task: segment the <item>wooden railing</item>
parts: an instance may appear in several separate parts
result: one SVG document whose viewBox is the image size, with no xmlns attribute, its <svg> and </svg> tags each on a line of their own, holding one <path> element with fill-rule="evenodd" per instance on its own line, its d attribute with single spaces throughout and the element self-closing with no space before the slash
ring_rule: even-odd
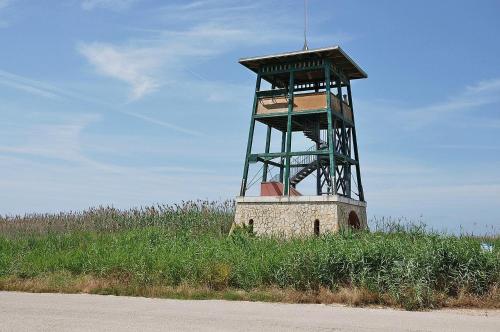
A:
<svg viewBox="0 0 500 332">
<path fill-rule="evenodd" d="M 316 110 L 326 109 L 326 92 L 319 92 L 313 93 L 298 94 L 294 95 L 294 99 L 293 112 L 302 112 Z M 287 96 L 281 95 L 276 96 L 265 96 L 259 97 L 256 113 L 260 115 L 263 114 L 284 113 L 288 112 L 288 100 Z M 331 105 L 334 112 L 340 113 L 340 99 L 331 92 Z M 342 102 L 345 116 L 348 120 L 352 121 L 352 112 L 350 107 L 346 102 Z"/>
</svg>

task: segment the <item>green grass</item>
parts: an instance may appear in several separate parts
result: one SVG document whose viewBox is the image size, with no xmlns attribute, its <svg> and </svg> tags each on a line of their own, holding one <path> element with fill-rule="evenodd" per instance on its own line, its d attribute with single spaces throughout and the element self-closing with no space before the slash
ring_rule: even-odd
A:
<svg viewBox="0 0 500 332">
<path fill-rule="evenodd" d="M 283 300 L 283 295 L 266 297 L 264 289 L 289 290 L 295 293 L 316 294 L 326 291 L 334 294 L 346 289 L 359 290 L 371 295 L 359 303 L 381 303 L 415 309 L 438 307 L 464 296 L 480 301 L 484 298 L 489 306 L 499 306 L 500 264 L 500 239 L 493 237 L 486 239 L 495 246 L 493 252 L 483 252 L 479 246 L 484 239 L 474 237 L 429 233 L 420 227 L 409 228 L 393 227 L 389 230 L 369 232 L 344 232 L 340 234 L 289 240 L 277 238 L 254 237 L 243 230 L 227 235 L 232 219 L 231 203 L 219 205 L 206 202 L 199 202 L 152 212 L 147 209 L 124 212 L 106 209 L 96 210 L 90 216 L 86 213 L 54 216 L 30 216 L 0 220 L 0 289 L 24 289 L 21 285 L 38 280 L 46 281 L 39 290 L 56 291 L 86 291 L 75 286 L 85 278 L 106 281 L 106 285 L 97 287 L 99 293 L 138 295 L 156 295 L 150 289 L 169 289 L 156 294 L 171 297 Z M 199 290 L 188 295 L 187 288 Z M 322 301 L 317 295 L 314 301 Z"/>
</svg>

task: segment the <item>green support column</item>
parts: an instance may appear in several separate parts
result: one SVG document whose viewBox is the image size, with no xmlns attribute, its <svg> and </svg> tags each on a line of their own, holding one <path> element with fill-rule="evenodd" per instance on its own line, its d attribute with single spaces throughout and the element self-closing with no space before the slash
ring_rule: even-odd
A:
<svg viewBox="0 0 500 332">
<path fill-rule="evenodd" d="M 358 187 L 359 199 L 360 201 L 364 201 L 364 194 L 361 180 L 361 176 L 359 158 L 357 142 L 356 129 L 355 125 L 354 112 L 352 100 L 351 88 L 350 81 L 349 81 L 347 85 L 348 99 L 349 105 L 351 109 L 353 126 L 352 131 L 353 144 L 354 154 L 355 159 L 357 163 L 356 166 L 356 175 Z"/>
<path fill-rule="evenodd" d="M 271 133 L 272 127 L 268 125 L 267 128 L 266 142 L 265 149 L 265 153 L 269 153 L 270 147 Z M 266 161 L 264 161 L 263 171 L 262 182 L 266 182 L 267 181 L 268 167 L 268 162 Z"/>
<path fill-rule="evenodd" d="M 331 92 L 330 83 L 331 85 L 330 76 L 330 62 L 325 60 L 325 84 L 326 92 L 327 114 L 328 127 L 327 130 L 328 139 L 329 157 L 330 170 L 329 173 L 330 179 L 332 186 L 333 194 L 336 194 L 335 177 L 335 166 L 334 149 L 335 141 L 333 137 L 333 122 L 332 118 L 331 97 Z"/>
<path fill-rule="evenodd" d="M 350 178 L 350 164 L 344 163 L 343 168 L 344 166 L 344 182 L 345 188 L 347 192 L 343 192 L 347 197 L 351 197 Z M 336 77 L 337 83 L 337 96 L 339 100 L 340 110 L 343 118 L 345 118 L 345 114 L 343 105 L 342 86 L 342 81 L 340 76 Z M 342 118 L 341 125 L 342 123 L 341 131 L 342 143 L 341 145 L 342 149 L 342 153 L 344 156 L 348 156 L 347 148 L 348 146 L 346 131 L 345 122 Z"/>
<path fill-rule="evenodd" d="M 321 157 L 322 156 L 318 155 L 316 161 L 317 161 L 316 178 L 316 191 L 317 195 L 321 195 L 322 188 L 321 187 L 321 167 L 320 169 L 321 161 Z M 316 150 L 320 150 L 321 146 L 320 144 L 321 138 L 321 134 L 320 123 L 319 118 L 316 123 L 315 131 L 316 131 L 318 136 L 317 137 Z"/>
<path fill-rule="evenodd" d="M 288 95 L 289 93 L 288 102 L 288 107 L 287 126 L 286 155 L 286 159 L 284 179 L 284 186 L 283 195 L 285 196 L 289 195 L 290 173 L 290 154 L 291 150 L 292 130 L 292 119 L 293 105 L 294 83 L 294 73 L 292 70 L 290 73 Z"/>
<path fill-rule="evenodd" d="M 249 166 L 249 159 L 251 154 L 252 148 L 253 138 L 254 134 L 255 120 L 254 116 L 255 116 L 258 100 L 257 93 L 260 89 L 261 81 L 261 76 L 259 72 L 257 77 L 253 104 L 251 118 L 246 154 L 244 166 L 243 177 L 240 190 L 240 196 L 245 196 L 246 191 L 247 181 Z"/>
<path fill-rule="evenodd" d="M 284 183 L 284 170 L 285 158 L 281 157 L 280 160 L 281 167 L 280 168 L 280 177 L 279 181 L 282 183 Z M 282 132 L 281 147 L 281 153 L 284 153 L 286 148 L 286 132 L 284 131 Z"/>
<path fill-rule="evenodd" d="M 342 145 L 341 143 L 342 152 L 346 157 L 347 155 L 347 139 L 345 127 L 345 122 L 343 119 L 341 122 L 341 127 Z M 336 80 L 338 80 L 337 89 L 337 96 L 339 100 L 340 110 L 342 117 L 345 117 L 344 107 L 343 106 L 342 94 L 341 81 L 340 77 L 336 77 Z"/>
</svg>

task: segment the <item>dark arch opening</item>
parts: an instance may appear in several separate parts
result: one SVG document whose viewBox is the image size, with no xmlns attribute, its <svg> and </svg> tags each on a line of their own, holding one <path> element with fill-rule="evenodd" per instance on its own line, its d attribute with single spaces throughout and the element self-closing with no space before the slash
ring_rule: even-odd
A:
<svg viewBox="0 0 500 332">
<path fill-rule="evenodd" d="M 353 229 L 360 229 L 361 227 L 359 219 L 357 215 L 354 211 L 351 211 L 349 214 L 348 223 L 349 227 Z"/>
<path fill-rule="evenodd" d="M 319 236 L 320 232 L 320 223 L 319 219 L 316 219 L 314 222 L 314 235 Z"/>
<path fill-rule="evenodd" d="M 253 233 L 254 229 L 254 220 L 252 219 L 250 219 L 248 225 L 249 223 L 249 229 L 250 233 Z"/>
</svg>

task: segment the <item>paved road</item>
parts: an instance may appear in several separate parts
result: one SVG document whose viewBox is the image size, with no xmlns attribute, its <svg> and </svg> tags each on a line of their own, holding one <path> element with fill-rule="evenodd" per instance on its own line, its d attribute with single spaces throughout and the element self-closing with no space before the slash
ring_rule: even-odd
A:
<svg viewBox="0 0 500 332">
<path fill-rule="evenodd" d="M 276 331 L 302 330 L 307 331 L 500 331 L 500 311 L 447 310 L 427 312 L 410 312 L 386 309 L 351 308 L 342 306 L 307 304 L 284 304 L 249 302 L 171 300 L 91 295 L 36 294 L 12 292 L 0 292 L 0 331 L 116 331 L 131 330 L 150 331 L 154 330 L 183 331 L 193 330 L 214 331 L 261 331 L 265 330 Z"/>
</svg>

